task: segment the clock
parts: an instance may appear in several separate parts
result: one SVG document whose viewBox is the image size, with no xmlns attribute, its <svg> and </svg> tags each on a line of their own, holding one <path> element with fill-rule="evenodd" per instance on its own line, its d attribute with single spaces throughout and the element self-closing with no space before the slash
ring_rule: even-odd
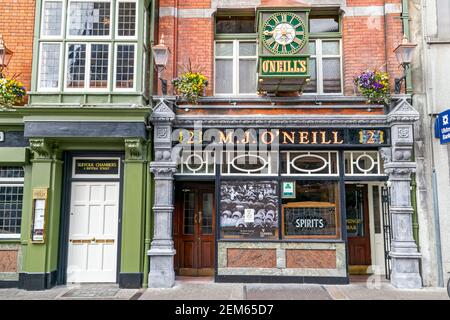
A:
<svg viewBox="0 0 450 320">
<path fill-rule="evenodd" d="M 263 26 L 262 38 L 265 48 L 275 55 L 291 55 L 300 51 L 304 46 L 306 42 L 306 29 L 303 21 L 297 14 L 286 12 L 282 12 L 276 13 L 268 17 Z"/>
</svg>

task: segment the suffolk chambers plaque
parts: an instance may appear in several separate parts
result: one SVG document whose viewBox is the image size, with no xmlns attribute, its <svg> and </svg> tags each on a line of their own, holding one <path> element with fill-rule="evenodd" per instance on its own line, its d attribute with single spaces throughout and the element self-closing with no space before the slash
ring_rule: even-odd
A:
<svg viewBox="0 0 450 320">
<path fill-rule="evenodd" d="M 112 158 L 104 159 L 100 158 L 96 159 L 92 158 L 76 158 L 74 161 L 74 176 L 98 175 L 103 176 L 119 176 L 120 168 L 120 158 Z"/>
</svg>

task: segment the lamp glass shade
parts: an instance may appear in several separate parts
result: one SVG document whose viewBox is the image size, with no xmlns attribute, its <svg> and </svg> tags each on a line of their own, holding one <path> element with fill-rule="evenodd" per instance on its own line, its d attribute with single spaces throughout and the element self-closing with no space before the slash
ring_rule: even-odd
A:
<svg viewBox="0 0 450 320">
<path fill-rule="evenodd" d="M 397 61 L 402 65 L 409 64 L 412 62 L 414 50 L 417 45 L 415 44 L 400 44 L 394 51 L 396 55 Z"/>
<path fill-rule="evenodd" d="M 4 68 L 7 67 L 11 59 L 12 55 L 13 54 L 11 50 L 7 49 L 3 44 L 1 40 L 0 43 L 0 68 Z"/>
<path fill-rule="evenodd" d="M 167 65 L 169 56 L 169 48 L 164 45 L 159 45 L 155 46 L 152 48 L 155 64 L 158 68 L 163 68 Z"/>
</svg>

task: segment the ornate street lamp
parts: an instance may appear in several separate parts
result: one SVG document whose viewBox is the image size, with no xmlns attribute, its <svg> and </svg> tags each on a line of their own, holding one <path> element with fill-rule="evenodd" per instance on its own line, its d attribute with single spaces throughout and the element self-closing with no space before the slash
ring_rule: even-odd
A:
<svg viewBox="0 0 450 320">
<path fill-rule="evenodd" d="M 161 81 L 162 87 L 162 93 L 163 95 L 167 95 L 167 80 L 162 78 L 162 73 L 166 68 L 169 58 L 170 51 L 168 47 L 164 44 L 164 36 L 162 36 L 159 44 L 155 46 L 152 47 L 152 50 L 156 69 L 158 73 L 158 77 Z"/>
<path fill-rule="evenodd" d="M 3 71 L 8 65 L 12 57 L 13 53 L 11 50 L 6 47 L 4 43 L 3 37 L 4 36 L 0 35 L 0 78 L 3 78 Z"/>
<path fill-rule="evenodd" d="M 417 44 L 409 43 L 408 38 L 404 35 L 402 43 L 398 45 L 394 52 L 399 63 L 403 67 L 404 73 L 402 77 L 395 79 L 395 94 L 399 94 L 401 90 L 401 85 L 404 80 L 406 86 L 406 79 L 407 71 L 409 68 L 412 61 L 413 55 L 414 50 Z"/>
</svg>

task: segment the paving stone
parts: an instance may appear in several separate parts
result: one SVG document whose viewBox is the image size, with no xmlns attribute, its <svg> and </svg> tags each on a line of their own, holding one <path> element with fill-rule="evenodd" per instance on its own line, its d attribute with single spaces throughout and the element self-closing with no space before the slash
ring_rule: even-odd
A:
<svg viewBox="0 0 450 320">
<path fill-rule="evenodd" d="M 250 284 L 245 286 L 245 292 L 247 300 L 331 300 L 332 298 L 324 288 L 320 285 L 298 284 Z"/>
</svg>

